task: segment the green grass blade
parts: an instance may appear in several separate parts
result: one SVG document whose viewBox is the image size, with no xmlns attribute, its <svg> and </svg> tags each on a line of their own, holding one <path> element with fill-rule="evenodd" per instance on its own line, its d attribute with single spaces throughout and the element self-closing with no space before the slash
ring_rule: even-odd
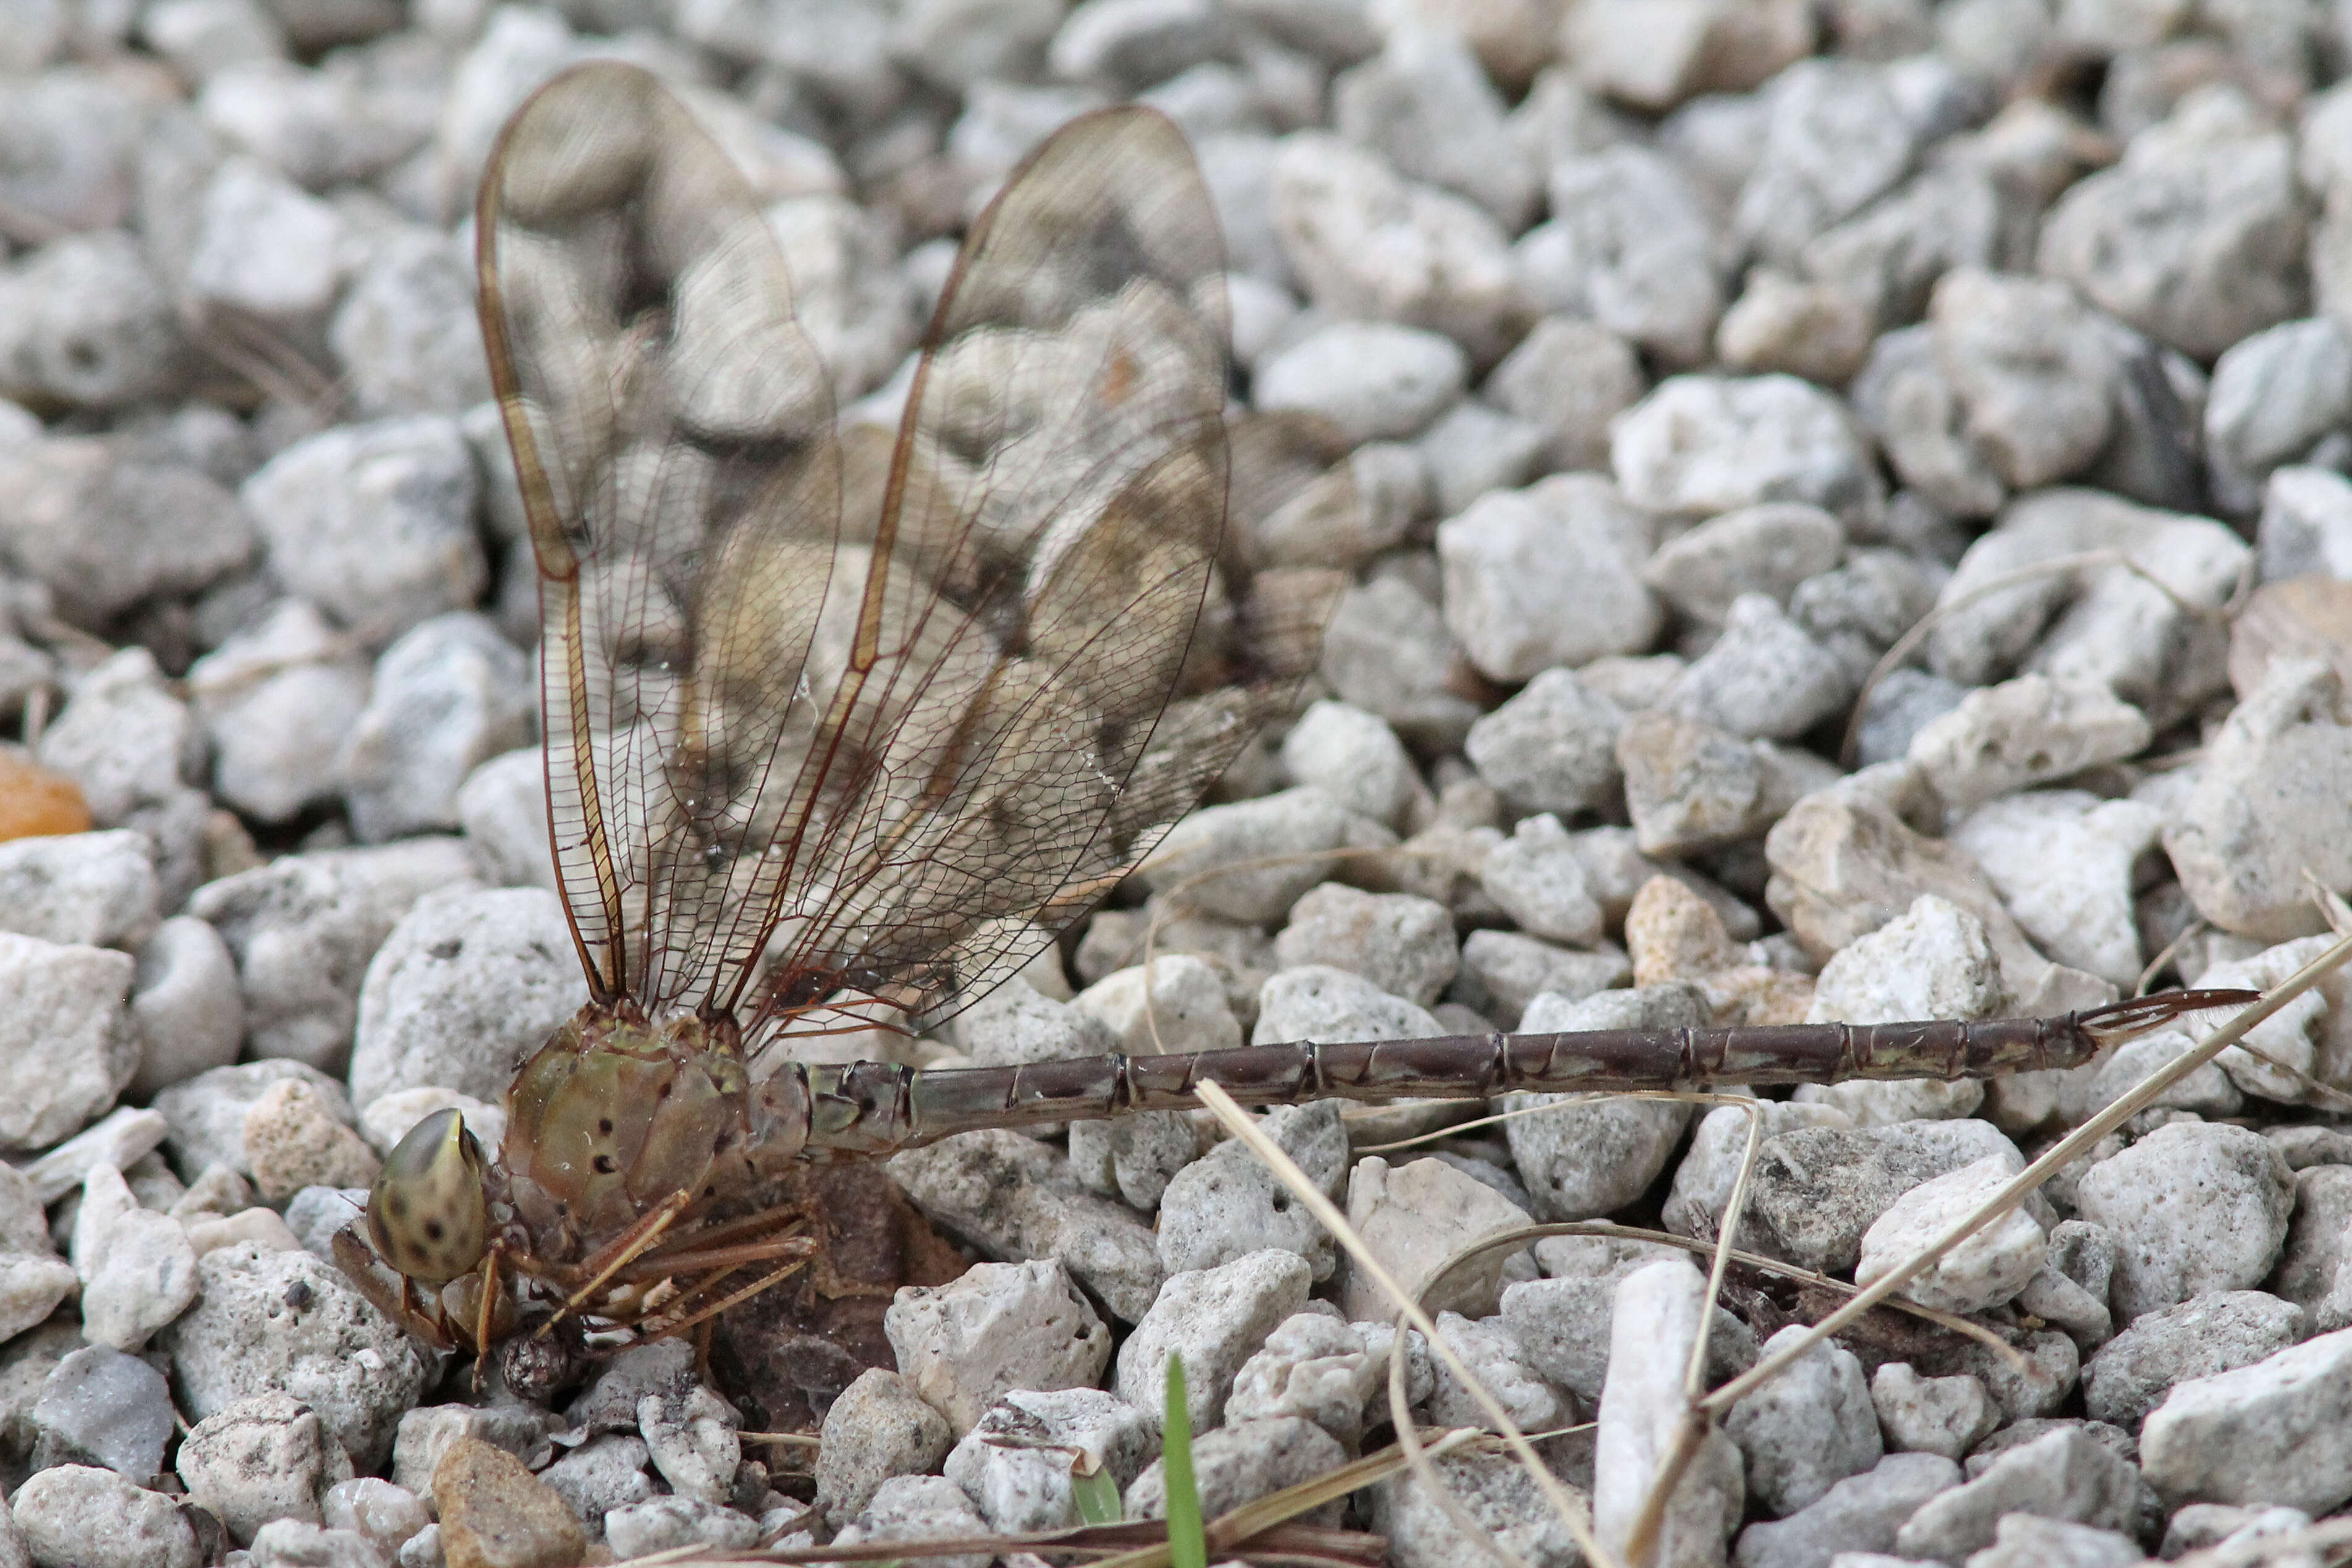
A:
<svg viewBox="0 0 2352 1568">
<path fill-rule="evenodd" d="M 1172 1568 L 1208 1568 L 1204 1524 L 1192 1460 L 1192 1437 L 1181 1358 L 1171 1353 L 1167 1364 L 1166 1407 L 1163 1432 L 1163 1466 L 1169 1543 Z"/>
</svg>

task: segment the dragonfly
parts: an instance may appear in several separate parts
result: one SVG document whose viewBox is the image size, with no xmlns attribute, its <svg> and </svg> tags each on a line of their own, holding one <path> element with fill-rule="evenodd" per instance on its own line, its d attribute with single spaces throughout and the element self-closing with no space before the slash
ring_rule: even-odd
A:
<svg viewBox="0 0 2352 1568">
<path fill-rule="evenodd" d="M 591 999 L 520 1069 L 494 1158 L 452 1109 L 424 1118 L 396 1146 L 335 1256 L 372 1301 L 424 1342 L 478 1354 L 564 1334 L 579 1354 L 693 1332 L 798 1271 L 825 1270 L 806 1175 L 966 1132 L 1186 1106 L 1205 1079 L 1248 1104 L 1999 1073 L 2064 1066 L 2239 993 L 2170 993 L 2057 1019 L 1532 1034 L 1284 1045 L 923 1071 L 887 1062 L 775 1061 L 796 1034 L 863 1026 L 880 1007 L 909 1034 L 932 1029 L 1037 958 L 1137 868 L 1266 724 L 1296 710 L 1344 575 L 1257 559 L 1228 502 L 1234 474 L 1221 241 L 1211 196 L 1181 132 L 1148 108 L 1087 114 L 1042 142 L 972 223 L 922 341 L 886 468 L 847 457 L 827 368 L 752 188 L 682 101 L 645 69 L 603 61 L 572 68 L 530 97 L 498 140 L 477 204 L 479 315 L 541 581 L 546 786 L 555 873 Z"/>
</svg>

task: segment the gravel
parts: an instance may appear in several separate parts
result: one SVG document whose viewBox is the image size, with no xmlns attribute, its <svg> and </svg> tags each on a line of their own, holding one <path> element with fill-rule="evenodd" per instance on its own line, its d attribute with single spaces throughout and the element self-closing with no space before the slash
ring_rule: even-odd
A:
<svg viewBox="0 0 2352 1568">
<path fill-rule="evenodd" d="M 1077 1521 L 1073 1460 L 1156 1518 L 1163 1369 L 1183 1354 L 1202 1487 L 1233 1507 L 1385 1441 L 1388 1298 L 1239 1143 L 1178 1110 L 950 1137 L 887 1164 L 937 1246 L 919 1286 L 855 1282 L 767 1368 L 639 1349 L 551 1407 L 409 1339 L 331 1265 L 330 1239 L 407 1128 L 451 1104 L 494 1149 L 512 1075 L 585 994 L 549 856 L 532 556 L 472 310 L 471 196 L 500 123 L 562 67 L 616 52 L 673 78 L 754 181 L 844 417 L 846 489 L 869 484 L 965 225 L 1031 145 L 1087 108 L 1151 102 L 1190 134 L 1224 230 L 1236 377 L 1235 549 L 1257 567 L 1336 574 L 1319 675 L 1113 903 L 987 1001 L 918 1040 L 869 1032 L 806 1049 L 949 1065 L 1438 1035 L 2057 1014 L 2157 983 L 2272 986 L 2327 945 L 2313 883 L 2352 895 L 2352 20 L 2306 5 L 2045 6 L 2032 0 L 1566 0 L 1475 6 L 1361 0 L 851 0 L 826 5 L 496 7 L 457 0 L 152 0 L 114 7 L 23 3 L 0 26 L 0 1563 L 472 1563 L 499 1540 L 555 1557 L 1055 1528 Z M 1663 1516 L 1663 1563 L 2111 1563 L 2288 1534 L 2352 1501 L 2352 982 L 2333 979 L 2169 1092 L 1903 1291 L 2005 1344 L 1906 1324 L 1818 1348 L 1732 1407 Z M 1773 1090 L 1738 1104 L 1514 1095 L 1499 1129 L 1443 1103 L 1274 1110 L 1265 1127 L 1411 1288 L 1470 1241 L 1541 1218 L 1716 1238 L 1756 1124 L 1739 1243 L 1783 1264 L 1866 1283 L 2216 1026 L 2204 1017 L 2064 1074 Z M 1758 1274 L 1712 1309 L 1685 1255 L 1615 1229 L 1488 1252 L 1433 1300 L 1445 1342 L 1529 1425 L 1597 1427 L 1549 1448 L 1618 1545 L 1677 1426 L 1697 1324 L 1716 1384 L 1790 1341 L 1816 1303 Z M 1488 1450 L 1437 1461 L 1454 1497 L 1534 1568 L 1566 1568 L 1575 1546 L 1529 1479 Z M 1385 1532 L 1396 1568 L 1453 1568 L 1480 1552 L 1414 1475 L 1309 1517 Z M 1433 1424 L 1488 1419 L 1416 1333 L 1407 1397 Z M 760 1387 L 783 1381 L 820 1452 L 762 1446 Z"/>
</svg>

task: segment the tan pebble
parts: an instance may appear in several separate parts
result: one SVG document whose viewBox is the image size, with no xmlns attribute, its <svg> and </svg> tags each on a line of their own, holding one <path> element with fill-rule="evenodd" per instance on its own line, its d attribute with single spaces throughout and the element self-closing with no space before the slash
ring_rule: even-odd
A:
<svg viewBox="0 0 2352 1568">
<path fill-rule="evenodd" d="M 1760 966 L 1742 965 L 1708 974 L 1696 983 L 1710 1004 L 1712 1026 L 1721 1028 L 1805 1023 L 1810 1014 L 1816 984 L 1812 977 Z"/>
<path fill-rule="evenodd" d="M 12 748 L 0 748 L 0 841 L 26 837 L 69 834 L 89 831 L 93 820 L 79 787 L 72 778 L 36 763 Z"/>
<path fill-rule="evenodd" d="M 380 1170 L 380 1161 L 357 1133 L 336 1118 L 318 1091 L 306 1082 L 289 1079 L 274 1083 L 248 1110 L 241 1129 L 244 1152 L 260 1196 L 271 1201 L 288 1198 L 306 1186 L 363 1186 L 372 1185 Z"/>
<path fill-rule="evenodd" d="M 440 1516 L 442 1547 L 448 1568 L 567 1568 L 582 1561 L 587 1545 L 584 1531 L 570 1507 L 555 1490 L 531 1473 L 519 1458 L 478 1438 L 462 1437 L 453 1442 L 434 1469 L 432 1490 Z"/>
<path fill-rule="evenodd" d="M 1634 985 L 1643 987 L 1678 980 L 1692 980 L 1742 965 L 1745 955 L 1732 943 L 1719 915 L 1699 894 L 1674 878 L 1658 874 L 1644 883 L 1633 896 L 1624 925 L 1625 943 L 1633 961 Z"/>
<path fill-rule="evenodd" d="M 248 1241 L 267 1251 L 301 1251 L 302 1244 L 275 1210 L 257 1206 L 227 1217 L 204 1216 L 183 1222 L 192 1248 L 198 1257 L 220 1247 Z"/>
</svg>

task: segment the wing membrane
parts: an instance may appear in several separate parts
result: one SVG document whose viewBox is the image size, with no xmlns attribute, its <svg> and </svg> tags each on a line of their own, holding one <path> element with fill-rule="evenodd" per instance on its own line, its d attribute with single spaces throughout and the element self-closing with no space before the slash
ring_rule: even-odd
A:
<svg viewBox="0 0 2352 1568">
<path fill-rule="evenodd" d="M 478 209 L 481 318 L 541 575 L 549 798 L 559 880 L 583 960 L 602 994 L 666 1001 L 678 976 L 663 970 L 650 935 L 712 918 L 711 869 L 760 848 L 752 840 L 763 776 L 793 724 L 813 725 L 807 703 L 790 700 L 832 587 L 840 489 L 829 387 L 816 352 L 796 323 L 782 260 L 740 176 L 666 89 L 643 70 L 607 62 L 572 69 L 543 88 L 511 120 L 493 155 Z M 748 556 L 770 569 L 747 583 L 736 570 Z M 721 648 L 725 682 L 706 677 Z"/>
<path fill-rule="evenodd" d="M 604 994 L 738 1012 L 755 1034 L 837 990 L 887 996 L 923 1020 L 944 1016 L 1030 958 L 1136 864 L 1313 667 L 1336 583 L 1316 573 L 1253 572 L 1226 526 L 1225 350 L 1221 247 L 1209 199 L 1180 132 L 1150 110 L 1109 110 L 1075 122 L 1041 147 L 977 223 L 927 337 L 877 518 L 840 519 L 841 468 L 824 368 L 793 317 L 790 285 L 758 209 L 724 156 L 649 75 L 609 63 L 569 72 L 525 106 L 495 155 L 481 205 L 483 318 L 542 574 L 549 771 L 560 877 L 583 956 Z"/>
</svg>

